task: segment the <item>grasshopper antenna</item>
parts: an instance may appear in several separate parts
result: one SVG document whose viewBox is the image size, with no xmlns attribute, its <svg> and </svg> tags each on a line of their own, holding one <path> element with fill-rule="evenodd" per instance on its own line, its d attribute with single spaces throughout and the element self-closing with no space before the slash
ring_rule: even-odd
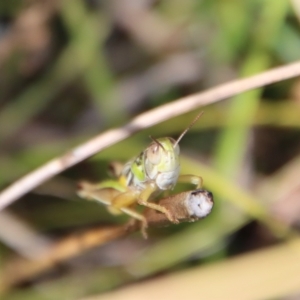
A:
<svg viewBox="0 0 300 300">
<path fill-rule="evenodd" d="M 164 150 L 165 150 L 162 144 L 156 139 L 150 135 L 151 136 L 149 136 L 152 141 L 154 142 L 160 147 Z"/>
<path fill-rule="evenodd" d="M 176 141 L 174 145 L 174 149 L 175 148 L 183 137 L 187 132 L 198 120 L 203 114 L 205 112 L 201 111 L 189 125 L 181 134 Z"/>
</svg>

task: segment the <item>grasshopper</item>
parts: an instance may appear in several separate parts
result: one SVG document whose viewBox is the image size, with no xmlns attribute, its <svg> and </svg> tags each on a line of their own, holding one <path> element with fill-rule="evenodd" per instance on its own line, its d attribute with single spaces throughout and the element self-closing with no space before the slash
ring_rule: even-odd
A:
<svg viewBox="0 0 300 300">
<path fill-rule="evenodd" d="M 82 183 L 78 192 L 79 196 L 86 199 L 93 199 L 106 205 L 109 212 L 113 214 L 117 214 L 124 213 L 140 221 L 143 235 L 146 236 L 147 221 L 144 216 L 133 208 L 137 204 L 153 209 L 165 215 L 170 222 L 174 223 L 178 223 L 176 216 L 172 215 L 169 209 L 157 203 L 149 202 L 154 197 L 161 192 L 172 190 L 178 182 L 192 183 L 196 189 L 202 188 L 202 178 L 195 175 L 180 175 L 180 163 L 179 159 L 180 153 L 179 142 L 187 132 L 195 123 L 203 113 L 201 112 L 180 135 L 176 141 L 170 137 L 165 137 L 156 139 L 151 136 L 152 141 L 149 146 L 136 157 L 128 162 L 123 166 L 117 165 L 113 166 L 113 172 L 116 178 L 112 180 L 105 180 L 97 184 Z"/>
</svg>

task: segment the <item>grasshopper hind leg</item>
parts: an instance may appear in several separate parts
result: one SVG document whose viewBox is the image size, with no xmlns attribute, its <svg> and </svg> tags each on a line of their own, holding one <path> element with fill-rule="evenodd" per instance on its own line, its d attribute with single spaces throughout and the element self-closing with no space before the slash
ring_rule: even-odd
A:
<svg viewBox="0 0 300 300">
<path fill-rule="evenodd" d="M 147 238 L 147 234 L 146 230 L 148 225 L 145 217 L 130 207 L 137 202 L 137 195 L 130 191 L 128 192 L 121 192 L 114 188 L 112 188 L 109 181 L 102 183 L 103 188 L 99 188 L 99 184 L 92 184 L 88 182 L 83 181 L 78 184 L 79 190 L 78 188 L 77 194 L 82 198 L 88 200 L 92 200 L 96 201 L 105 205 L 109 213 L 114 215 L 118 215 L 124 213 L 141 223 L 141 231 L 144 238 Z"/>
</svg>

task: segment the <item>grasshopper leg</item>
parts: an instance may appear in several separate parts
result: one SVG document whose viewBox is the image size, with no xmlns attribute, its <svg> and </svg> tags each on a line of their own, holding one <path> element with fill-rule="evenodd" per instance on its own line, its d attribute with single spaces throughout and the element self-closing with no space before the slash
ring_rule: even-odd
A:
<svg viewBox="0 0 300 300">
<path fill-rule="evenodd" d="M 141 223 L 141 232 L 144 238 L 147 239 L 148 236 L 147 231 L 148 224 L 146 218 L 141 214 L 137 212 L 130 208 L 124 207 L 126 208 L 121 208 L 120 210 L 124 213 L 130 216 L 136 220 L 139 220 Z"/>
<path fill-rule="evenodd" d="M 147 234 L 146 229 L 148 226 L 146 218 L 141 214 L 134 210 L 128 207 L 136 203 L 138 195 L 136 192 L 132 191 L 126 191 L 128 192 L 121 193 L 112 199 L 110 208 L 108 209 L 115 210 L 119 210 L 132 217 L 135 219 L 139 220 L 141 223 L 141 231 L 144 238 L 147 238 Z"/>
<path fill-rule="evenodd" d="M 107 187 L 99 190 L 99 184 L 92 184 L 88 182 L 81 182 L 79 186 L 79 190 L 77 192 L 80 197 L 89 200 L 94 200 L 103 204 L 106 205 L 107 210 L 112 214 L 117 215 L 123 212 L 124 213 L 141 222 L 141 231 L 144 238 L 147 238 L 147 234 L 146 229 L 148 225 L 145 217 L 133 209 L 128 207 L 136 202 L 137 196 L 134 192 L 121 192 L 115 189 L 108 185 L 108 180 L 102 185 Z"/>
<path fill-rule="evenodd" d="M 166 215 L 167 218 L 173 223 L 179 223 L 179 221 L 175 218 L 174 217 L 168 209 L 163 206 L 160 205 L 155 203 L 149 202 L 148 201 L 151 195 L 156 189 L 156 188 L 154 185 L 150 184 L 142 191 L 138 199 L 138 204 L 142 205 L 149 208 L 156 210 Z"/>
<path fill-rule="evenodd" d="M 196 186 L 196 189 L 198 189 L 202 187 L 203 185 L 203 181 L 202 177 L 195 175 L 180 175 L 178 179 L 178 182 L 185 183 L 190 183 Z"/>
<path fill-rule="evenodd" d="M 129 190 L 129 191 L 124 192 L 117 195 L 111 200 L 111 205 L 114 207 L 119 209 L 124 207 L 128 207 L 136 203 L 137 201 L 138 193 Z"/>
</svg>

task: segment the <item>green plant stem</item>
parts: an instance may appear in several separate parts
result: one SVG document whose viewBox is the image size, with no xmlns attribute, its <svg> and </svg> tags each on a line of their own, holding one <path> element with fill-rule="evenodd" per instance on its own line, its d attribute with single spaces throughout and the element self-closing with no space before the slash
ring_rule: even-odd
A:
<svg viewBox="0 0 300 300">
<path fill-rule="evenodd" d="M 228 113 L 228 122 L 219 139 L 215 155 L 215 163 L 218 169 L 223 173 L 231 177 L 236 177 L 239 172 L 246 154 L 246 150 L 248 146 L 247 140 L 249 139 L 249 128 L 251 127 L 252 121 L 259 105 L 262 89 L 257 89 L 235 97 L 231 102 Z M 278 30 L 282 23 L 286 15 L 287 9 L 289 5 L 288 1 L 282 0 L 275 1 L 267 0 L 262 2 L 262 7 L 260 17 L 260 21 L 257 23 L 256 32 L 252 42 L 252 46 L 246 58 L 240 73 L 242 77 L 263 71 L 270 66 L 271 62 L 270 51 L 277 36 Z M 233 126 L 238 120 L 243 120 L 244 126 Z M 269 9 L 272 5 L 272 10 Z"/>
</svg>

